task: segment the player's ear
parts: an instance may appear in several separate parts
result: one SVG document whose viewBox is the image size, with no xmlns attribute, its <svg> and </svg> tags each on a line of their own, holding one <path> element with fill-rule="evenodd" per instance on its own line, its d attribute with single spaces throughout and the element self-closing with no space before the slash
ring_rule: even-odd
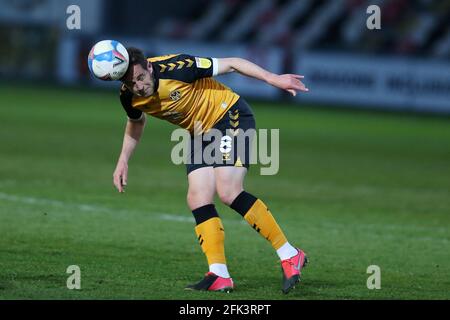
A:
<svg viewBox="0 0 450 320">
<path fill-rule="evenodd" d="M 150 61 L 147 61 L 147 70 L 152 71 L 152 65 Z"/>
</svg>

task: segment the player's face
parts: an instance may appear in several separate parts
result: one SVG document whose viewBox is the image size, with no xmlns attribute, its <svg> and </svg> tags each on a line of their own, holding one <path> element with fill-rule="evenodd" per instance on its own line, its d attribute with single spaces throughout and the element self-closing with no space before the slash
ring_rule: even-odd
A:
<svg viewBox="0 0 450 320">
<path fill-rule="evenodd" d="M 147 68 L 143 68 L 140 64 L 135 64 L 133 67 L 133 71 L 128 78 L 124 79 L 123 83 L 124 83 L 127 88 L 134 94 L 141 97 L 148 97 L 154 93 L 154 87 L 153 72 L 152 65 L 148 61 Z"/>
</svg>

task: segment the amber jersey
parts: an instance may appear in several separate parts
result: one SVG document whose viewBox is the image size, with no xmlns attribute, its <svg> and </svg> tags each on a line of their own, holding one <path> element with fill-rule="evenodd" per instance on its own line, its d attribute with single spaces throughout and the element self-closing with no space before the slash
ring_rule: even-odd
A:
<svg viewBox="0 0 450 320">
<path fill-rule="evenodd" d="M 188 130 L 192 133 L 197 132 L 203 132 L 213 127 L 238 100 L 239 96 L 226 86 L 212 78 L 217 74 L 217 60 L 213 58 L 197 57 L 182 54 L 148 58 L 152 64 L 155 81 L 155 93 L 148 97 L 139 97 L 122 85 L 120 95 L 121 102 L 130 120 L 136 120 L 142 117 L 144 113 L 170 122 Z"/>
</svg>

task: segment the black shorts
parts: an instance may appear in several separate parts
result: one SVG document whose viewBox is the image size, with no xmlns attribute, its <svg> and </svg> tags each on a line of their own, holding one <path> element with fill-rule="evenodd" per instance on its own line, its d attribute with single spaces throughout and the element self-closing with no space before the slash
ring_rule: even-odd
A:
<svg viewBox="0 0 450 320">
<path fill-rule="evenodd" d="M 249 168 L 250 162 L 252 140 L 255 134 L 255 122 L 252 110 L 243 98 L 239 98 L 238 100 L 227 112 L 212 129 L 217 130 L 211 130 L 201 135 L 191 137 L 188 163 L 186 164 L 187 174 L 199 168 L 211 166 L 213 167 L 228 166 L 242 167 Z"/>
</svg>

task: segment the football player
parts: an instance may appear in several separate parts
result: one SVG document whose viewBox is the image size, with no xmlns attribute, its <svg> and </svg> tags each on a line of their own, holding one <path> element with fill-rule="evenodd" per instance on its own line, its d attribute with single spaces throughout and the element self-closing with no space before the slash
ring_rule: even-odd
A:
<svg viewBox="0 0 450 320">
<path fill-rule="evenodd" d="M 216 192 L 222 202 L 237 212 L 263 237 L 270 243 L 280 258 L 282 271 L 282 291 L 287 294 L 299 280 L 303 268 L 308 261 L 304 252 L 290 243 L 267 206 L 260 198 L 244 190 L 243 184 L 250 162 L 250 141 L 246 140 L 244 148 L 235 148 L 236 138 L 250 129 L 255 129 L 255 121 L 252 110 L 245 100 L 232 90 L 215 79 L 219 75 L 234 72 L 260 80 L 280 89 L 285 90 L 294 96 L 299 92 L 309 91 L 301 81 L 304 76 L 293 74 L 274 74 L 245 59 L 235 57 L 229 58 L 213 58 L 179 54 L 147 58 L 138 48 L 128 48 L 129 58 L 129 66 L 127 72 L 121 79 L 122 83 L 120 99 L 128 118 L 122 148 L 113 177 L 113 182 L 120 193 L 127 184 L 128 162 L 141 137 L 146 121 L 146 114 L 168 121 L 189 131 L 192 139 L 190 157 L 187 165 L 188 187 L 187 202 L 196 222 L 195 231 L 201 248 L 205 255 L 210 269 L 200 282 L 185 287 L 192 290 L 231 291 L 235 286 L 227 268 L 224 246 L 224 228 L 213 201 Z M 212 128 L 219 130 L 227 137 L 220 160 L 213 163 L 206 161 L 202 158 L 202 152 L 210 144 L 224 142 L 214 140 L 202 142 L 199 147 L 194 147 L 195 136 L 206 134 Z"/>
</svg>

